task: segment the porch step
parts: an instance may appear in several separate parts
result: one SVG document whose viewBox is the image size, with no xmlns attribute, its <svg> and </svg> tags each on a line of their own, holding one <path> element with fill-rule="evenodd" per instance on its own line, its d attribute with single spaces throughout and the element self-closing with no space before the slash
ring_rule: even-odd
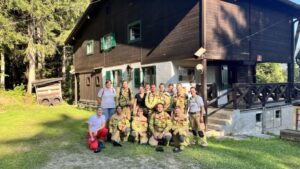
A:
<svg viewBox="0 0 300 169">
<path fill-rule="evenodd" d="M 208 118 L 222 119 L 230 120 L 232 116 L 232 114 L 227 112 L 218 112 L 214 114 L 207 118 L 210 119 Z"/>
<path fill-rule="evenodd" d="M 208 123 L 207 126 L 209 130 L 211 130 L 222 131 L 224 127 L 224 125 L 212 124 Z"/>
<path fill-rule="evenodd" d="M 231 121 L 232 120 L 227 119 L 223 119 L 215 117 L 211 116 L 213 117 L 209 117 L 208 120 L 208 124 L 212 124 L 223 125 L 230 125 Z"/>
<path fill-rule="evenodd" d="M 216 138 L 225 136 L 225 132 L 222 130 L 223 131 L 209 130 L 206 132 L 206 136 L 209 137 L 207 138 L 214 137 Z"/>
</svg>

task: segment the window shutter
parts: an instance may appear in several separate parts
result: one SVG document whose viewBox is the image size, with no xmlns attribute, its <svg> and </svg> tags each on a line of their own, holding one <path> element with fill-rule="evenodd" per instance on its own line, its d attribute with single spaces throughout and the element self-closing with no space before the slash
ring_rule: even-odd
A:
<svg viewBox="0 0 300 169">
<path fill-rule="evenodd" d="M 106 80 L 112 80 L 111 73 L 111 71 L 106 71 Z"/>
<path fill-rule="evenodd" d="M 137 87 L 135 88 L 140 87 L 140 81 L 141 83 L 140 74 L 140 68 L 135 68 L 134 71 L 134 86 Z"/>
</svg>

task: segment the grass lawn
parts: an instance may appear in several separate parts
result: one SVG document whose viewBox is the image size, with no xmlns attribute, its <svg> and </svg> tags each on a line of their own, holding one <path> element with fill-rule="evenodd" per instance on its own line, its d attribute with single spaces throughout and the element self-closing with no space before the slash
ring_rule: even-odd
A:
<svg viewBox="0 0 300 169">
<path fill-rule="evenodd" d="M 111 168 L 118 168 L 116 164 L 120 162 L 119 168 L 166 168 L 173 164 L 172 168 L 203 168 L 235 168 L 240 169 L 251 168 L 268 168 L 273 169 L 280 168 L 293 169 L 300 168 L 300 144 L 281 140 L 277 138 L 269 139 L 250 138 L 242 141 L 226 140 L 221 141 L 213 139 L 209 139 L 209 147 L 204 149 L 194 145 L 189 147 L 183 152 L 179 154 L 171 153 L 172 148 L 167 148 L 164 153 L 156 153 L 152 147 L 135 145 L 127 143 L 121 148 L 115 148 L 108 144 L 106 149 L 99 154 L 95 154 L 87 149 L 86 141 L 87 119 L 93 112 L 78 109 L 65 104 L 60 106 L 52 107 L 39 106 L 31 102 L 30 97 L 26 98 L 8 93 L 0 91 L 0 168 L 6 169 L 25 168 L 52 168 L 55 166 L 58 168 L 87 168 L 92 163 L 97 163 L 98 169 L 100 165 L 110 164 Z M 121 163 L 122 159 L 127 163 Z M 144 164 L 148 166 L 140 166 Z"/>
</svg>

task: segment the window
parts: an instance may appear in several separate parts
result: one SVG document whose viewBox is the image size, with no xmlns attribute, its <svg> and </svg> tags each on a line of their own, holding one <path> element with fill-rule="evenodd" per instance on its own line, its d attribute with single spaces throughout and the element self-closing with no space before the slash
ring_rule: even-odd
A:
<svg viewBox="0 0 300 169">
<path fill-rule="evenodd" d="M 90 86 L 90 77 L 86 77 L 86 85 L 89 86 Z"/>
<path fill-rule="evenodd" d="M 108 51 L 115 47 L 116 47 L 116 43 L 115 34 L 113 33 L 109 33 L 111 34 L 108 34 L 102 37 L 100 41 L 101 42 L 100 47 L 101 45 L 100 51 Z"/>
<path fill-rule="evenodd" d="M 261 122 L 262 120 L 262 115 L 263 114 L 259 113 L 257 114 L 256 115 L 256 122 Z"/>
<path fill-rule="evenodd" d="M 113 78 L 112 83 L 113 81 L 113 86 L 116 87 L 121 87 L 122 79 L 122 70 L 116 70 L 112 71 Z"/>
<path fill-rule="evenodd" d="M 150 66 L 152 67 L 146 67 L 142 68 L 143 72 L 143 84 L 147 84 L 145 83 L 152 84 L 156 84 L 156 67 L 154 66 Z"/>
<path fill-rule="evenodd" d="M 195 69 L 193 68 L 188 68 L 180 67 L 178 68 L 179 74 L 179 81 L 186 82 L 194 82 L 195 80 Z"/>
<path fill-rule="evenodd" d="M 86 55 L 92 55 L 94 52 L 94 41 L 92 40 L 90 40 L 86 42 Z"/>
<path fill-rule="evenodd" d="M 96 76 L 95 79 L 95 83 L 97 87 L 99 87 L 101 83 L 100 78 L 100 76 Z"/>
<path fill-rule="evenodd" d="M 128 27 L 128 42 L 131 43 L 136 42 L 141 40 L 141 23 L 140 21 L 136 21 L 134 22 L 129 24 Z"/>
<path fill-rule="evenodd" d="M 277 118 L 281 118 L 281 110 L 276 110 L 275 113 L 275 117 Z"/>
<path fill-rule="evenodd" d="M 134 86 L 137 88 L 141 86 L 140 70 L 140 69 L 141 68 L 135 68 L 134 71 Z"/>
<path fill-rule="evenodd" d="M 225 89 L 229 88 L 228 77 L 228 66 L 226 65 L 222 65 L 221 68 L 221 89 Z"/>
</svg>

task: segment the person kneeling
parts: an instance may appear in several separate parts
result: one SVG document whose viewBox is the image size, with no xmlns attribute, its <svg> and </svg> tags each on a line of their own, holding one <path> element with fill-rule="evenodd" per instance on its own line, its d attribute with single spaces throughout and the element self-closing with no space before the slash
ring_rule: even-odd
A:
<svg viewBox="0 0 300 169">
<path fill-rule="evenodd" d="M 132 126 L 131 136 L 135 138 L 135 142 L 141 141 L 140 142 L 140 144 L 144 144 L 143 145 L 147 144 L 148 139 L 147 136 L 147 128 L 148 126 L 147 119 L 143 114 L 143 108 L 138 108 L 136 116 L 133 117 Z"/>
<path fill-rule="evenodd" d="M 175 113 L 173 118 L 172 119 L 173 141 L 174 140 L 175 147 L 173 151 L 176 152 L 181 152 L 185 147 L 189 145 L 189 140 L 188 136 L 189 130 L 189 125 L 187 116 L 182 112 L 179 106 L 176 106 L 174 111 Z"/>
<path fill-rule="evenodd" d="M 168 113 L 164 112 L 164 109 L 163 104 L 159 103 L 158 105 L 157 103 L 156 109 L 157 111 L 153 113 L 150 119 L 149 126 L 150 131 L 152 132 L 152 136 L 149 141 L 149 144 L 152 146 L 157 146 L 156 151 L 164 151 L 162 147 L 158 146 L 162 144 L 165 145 L 165 144 L 168 145 L 172 137 L 171 133 L 169 132 L 172 126 L 170 117 Z"/>
<path fill-rule="evenodd" d="M 96 153 L 100 152 L 105 146 L 104 145 L 104 140 L 106 137 L 108 133 L 108 129 L 106 128 L 105 127 L 105 117 L 103 114 L 103 110 L 100 106 L 97 110 L 96 114 L 90 117 L 88 121 L 88 132 L 89 130 L 88 136 L 88 140 L 89 148 L 95 152 Z"/>
<path fill-rule="evenodd" d="M 109 130 L 112 136 L 111 138 L 113 146 L 123 146 L 119 143 L 122 141 L 124 141 L 124 137 L 127 142 L 130 130 L 130 124 L 126 116 L 123 114 L 121 106 L 117 106 L 116 114 L 113 115 L 110 120 L 109 126 Z"/>
</svg>

